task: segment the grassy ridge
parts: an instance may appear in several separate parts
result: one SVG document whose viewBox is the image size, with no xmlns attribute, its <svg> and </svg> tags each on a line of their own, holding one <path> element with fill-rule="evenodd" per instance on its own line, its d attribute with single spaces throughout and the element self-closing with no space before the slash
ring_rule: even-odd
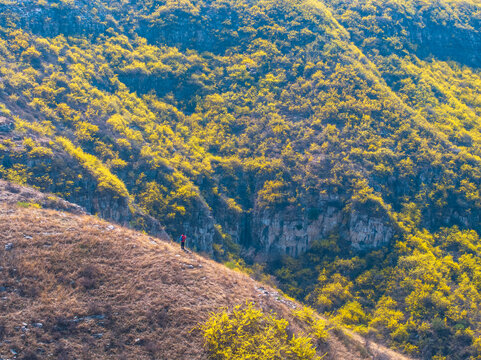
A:
<svg viewBox="0 0 481 360">
<path fill-rule="evenodd" d="M 290 324 L 289 333 L 299 335 L 300 340 L 310 326 L 309 322 L 295 314 L 294 307 L 301 309 L 300 305 L 284 297 L 276 290 L 256 282 L 240 272 L 232 271 L 217 263 L 195 254 L 181 251 L 179 245 L 113 225 L 88 216 L 15 205 L 1 205 L 0 210 L 0 230 L 4 235 L 0 241 L 2 252 L 0 257 L 1 275 L 0 286 L 2 297 L 0 325 L 0 356 L 12 356 L 12 349 L 19 358 L 52 358 L 141 359 L 163 358 L 176 359 L 208 359 L 200 326 L 214 314 L 249 302 L 256 305 L 248 308 L 257 313 L 262 311 L 279 320 L 281 325 Z M 358 359 L 367 354 L 389 353 L 386 349 L 378 348 L 366 349 L 357 339 L 350 339 L 341 333 L 330 336 L 323 334 L 325 341 L 317 347 L 310 347 L 310 356 L 328 354 L 328 358 Z M 301 344 L 291 347 L 295 353 L 305 345 Z M 401 355 L 391 354 L 393 359 L 404 359 Z M 293 352 L 293 359 L 308 359 L 301 356 L 297 357 Z"/>
</svg>

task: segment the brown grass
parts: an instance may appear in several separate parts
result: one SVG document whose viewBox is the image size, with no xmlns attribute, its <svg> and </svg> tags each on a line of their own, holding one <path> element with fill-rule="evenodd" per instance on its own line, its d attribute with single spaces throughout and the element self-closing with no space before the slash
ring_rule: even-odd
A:
<svg viewBox="0 0 481 360">
<path fill-rule="evenodd" d="M 128 230 L 88 216 L 4 204 L 0 206 L 0 358 L 13 358 L 12 350 L 18 353 L 17 358 L 26 359 L 206 359 L 202 344 L 202 336 L 195 327 L 221 308 L 252 301 L 266 311 L 273 311 L 290 320 L 294 333 L 301 328 L 292 318 L 289 306 L 257 289 L 262 286 L 270 292 L 276 291 L 254 281 L 245 275 L 228 269 L 221 265 L 198 255 L 181 251 L 178 245 Z M 355 347 L 344 346 L 334 335 L 326 346 L 332 359 L 356 359 L 362 357 Z M 13 248 L 7 251 L 4 246 L 12 242 Z"/>
<path fill-rule="evenodd" d="M 84 214 L 85 212 L 83 208 L 75 204 L 66 201 L 52 194 L 43 193 L 27 186 L 23 186 L 9 182 L 0 179 L 0 204 L 7 204 L 20 205 L 26 207 L 33 205 L 40 205 L 44 208 L 66 211 L 77 214 Z"/>
</svg>

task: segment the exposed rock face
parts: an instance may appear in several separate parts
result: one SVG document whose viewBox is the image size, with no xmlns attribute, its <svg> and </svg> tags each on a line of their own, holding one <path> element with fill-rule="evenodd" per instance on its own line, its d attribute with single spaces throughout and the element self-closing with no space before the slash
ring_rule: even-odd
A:
<svg viewBox="0 0 481 360">
<path fill-rule="evenodd" d="M 89 214 L 97 214 L 101 217 L 115 222 L 128 227 L 133 227 L 142 229 L 153 235 L 163 239 L 169 239 L 169 235 L 165 231 L 163 225 L 156 219 L 149 215 L 131 203 L 130 199 L 123 197 L 118 197 L 108 192 L 100 193 L 92 191 L 85 191 L 80 194 L 73 195 L 69 200 L 75 203 L 83 205 Z"/>
<path fill-rule="evenodd" d="M 410 35 L 410 41 L 414 44 L 419 44 L 416 54 L 422 58 L 427 58 L 433 55 L 442 60 L 453 60 L 471 66 L 479 68 L 481 65 L 481 32 L 477 31 L 473 31 L 452 26 L 447 27 L 428 23 L 425 27 L 413 29 Z"/>
<path fill-rule="evenodd" d="M 179 237 L 181 233 L 187 234 L 187 247 L 193 249 L 211 254 L 212 254 L 214 241 L 219 238 L 218 232 L 215 228 L 215 224 L 214 219 L 207 209 L 199 209 L 193 213 L 188 222 L 184 222 L 179 230 Z"/>
<path fill-rule="evenodd" d="M 343 209 L 343 204 L 335 199 L 322 200 L 318 207 L 314 209 L 314 216 L 298 209 L 287 209 L 282 212 L 271 213 L 265 212 L 254 215 L 252 233 L 252 239 L 258 239 L 257 246 L 262 253 L 269 254 L 285 254 L 296 257 L 305 252 L 311 247 L 313 241 L 325 239 L 333 234 L 338 235 L 355 251 L 361 251 L 370 250 L 387 245 L 395 235 L 395 227 L 385 218 L 375 217 L 355 211 L 347 212 Z"/>
<path fill-rule="evenodd" d="M 187 220 L 173 225 L 169 230 L 174 237 L 181 232 L 188 234 L 188 246 L 211 254 L 213 242 L 222 241 L 216 224 L 221 224 L 223 231 L 231 236 L 234 242 L 256 249 L 265 254 L 286 254 L 297 257 L 311 247 L 313 241 L 327 238 L 330 234 L 336 234 L 354 250 L 362 251 L 377 248 L 388 244 L 394 236 L 395 228 L 385 218 L 360 212 L 344 210 L 345 201 L 327 197 L 315 204 L 303 205 L 299 208 L 278 209 L 271 211 L 256 209 L 252 201 L 243 209 L 252 209 L 240 214 L 227 208 L 224 204 L 209 199 L 208 205 L 199 200 Z M 249 44 L 248 33 L 242 33 L 240 20 L 226 7 L 208 11 L 202 15 L 180 9 L 165 16 L 160 11 L 156 20 L 148 19 L 148 13 L 134 21 L 139 21 L 136 32 L 147 39 L 149 43 L 216 53 L 221 53 L 233 45 Z M 21 0 L 9 5 L 0 3 L 0 26 L 6 26 L 9 18 L 13 18 L 20 28 L 50 37 L 62 34 L 66 36 L 88 35 L 94 37 L 110 27 L 118 28 L 106 8 L 93 1 L 62 2 L 55 6 L 40 5 L 41 2 Z M 72 185 L 74 191 L 66 190 L 62 179 L 47 189 L 55 193 L 68 193 L 66 199 L 84 206 L 88 212 L 125 225 L 134 225 L 158 236 L 167 237 L 159 221 L 133 206 L 128 198 L 107 192 L 98 192 L 96 180 L 84 173 L 83 178 Z M 481 33 L 453 26 L 448 29 L 435 24 L 425 23 L 420 27 L 408 24 L 407 28 L 411 29 L 403 39 L 418 45 L 415 52 L 423 58 L 433 55 L 441 59 L 452 59 L 478 67 L 481 63 Z M 189 76 L 178 78 L 122 72 L 118 78 L 130 88 L 141 94 L 154 90 L 158 96 L 173 92 L 178 99 L 189 99 L 196 93 L 194 84 L 188 82 Z M 479 224 L 480 214 L 465 216 L 461 208 L 451 214 L 444 213 L 425 216 L 434 228 L 440 225 L 460 224 L 467 227 L 471 224 Z M 402 32 L 383 17 L 374 18 L 385 31 L 385 39 Z M 0 116 L 0 136 L 13 130 L 13 122 Z M 54 175 L 58 173 L 55 168 L 73 167 L 71 159 L 55 165 L 44 160 Z M 28 169 L 39 166 L 41 162 L 25 160 Z M 404 188 L 399 185 L 399 197 L 404 196 Z M 420 183 L 433 183 L 432 179 L 425 178 Z M 225 37 L 225 29 L 230 27 L 230 37 Z M 362 44 L 365 38 L 359 35 L 357 43 Z M 82 173 L 80 169 L 72 172 L 76 175 Z M 127 27 L 132 19 L 121 24 Z M 388 54 L 393 50 L 385 44 Z M 434 219 L 442 219 L 442 224 L 436 223 Z M 259 188 L 253 185 L 253 194 Z M 314 27 L 311 32 L 319 32 Z"/>
<path fill-rule="evenodd" d="M 368 51 L 372 48 L 384 55 L 397 54 L 402 57 L 408 51 L 423 59 L 429 59 L 433 57 L 445 61 L 456 61 L 462 64 L 477 68 L 481 67 L 481 17 L 474 15 L 477 11 L 476 6 L 461 2 L 443 1 L 413 1 L 407 2 L 413 7 L 409 15 L 398 9 L 394 1 L 385 1 L 382 6 L 375 8 L 367 5 L 370 1 L 364 0 L 355 1 L 333 0 L 324 0 L 330 7 L 339 22 L 350 31 L 351 38 L 355 44 Z M 356 22 L 344 15 L 352 11 L 360 15 L 369 22 L 360 21 L 361 27 L 355 26 Z M 383 34 L 382 38 L 374 38 L 368 29 L 378 27 L 379 33 Z M 451 7 L 457 10 L 457 16 L 449 16 Z M 370 41 L 364 41 L 371 37 Z"/>
<path fill-rule="evenodd" d="M 95 13 L 92 10 L 92 3 L 85 1 L 78 1 L 70 5 L 61 3 L 57 6 L 51 6 L 48 3 L 42 4 L 32 1 L 19 1 L 6 4 L 0 4 L 0 24 L 5 25 L 13 17 L 22 27 L 31 31 L 36 34 L 44 35 L 52 37 L 62 34 L 71 36 L 78 35 L 99 34 L 103 32 L 110 26 L 115 26 L 111 20 L 106 17 L 106 12 L 99 4 L 95 4 L 97 7 Z"/>
<path fill-rule="evenodd" d="M 349 229 L 349 238 L 351 243 L 351 247 L 356 250 L 367 250 L 380 247 L 389 243 L 394 234 L 394 230 L 391 224 L 388 222 L 378 218 L 369 217 L 368 215 L 357 212 L 353 212 L 350 214 Z"/>
<path fill-rule="evenodd" d="M 93 191 L 87 191 L 74 195 L 67 201 L 52 194 L 45 194 L 30 187 L 17 185 L 0 179 L 0 203 L 12 204 L 25 203 L 30 203 L 37 204 L 44 208 L 59 210 L 77 214 L 87 214 L 85 213 L 97 214 L 101 217 L 111 220 L 126 226 L 138 225 L 153 235 L 165 239 L 169 238 L 160 222 L 129 203 L 129 200 L 125 198 L 114 198 L 111 194 L 106 193 L 101 196 Z"/>
<path fill-rule="evenodd" d="M 1 116 L 0 117 L 0 133 L 7 133 L 11 132 L 14 128 L 14 123 L 13 121 Z"/>
<path fill-rule="evenodd" d="M 254 220 L 255 224 L 252 237 L 258 239 L 261 250 L 266 253 L 273 254 L 285 254 L 293 256 L 297 256 L 309 249 L 313 240 L 318 240 L 326 237 L 338 227 L 342 220 L 342 215 L 338 208 L 328 206 L 325 212 L 320 214 L 318 218 L 313 221 L 302 215 L 293 211 L 289 213 L 277 213 L 270 215 L 266 213 L 258 217 L 258 220 Z"/>
</svg>

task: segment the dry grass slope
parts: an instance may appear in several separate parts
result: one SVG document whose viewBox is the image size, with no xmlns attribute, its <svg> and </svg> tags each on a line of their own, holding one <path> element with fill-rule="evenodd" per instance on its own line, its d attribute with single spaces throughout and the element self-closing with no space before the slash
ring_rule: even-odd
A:
<svg viewBox="0 0 481 360">
<path fill-rule="evenodd" d="M 265 286 L 265 290 L 259 290 L 261 285 L 243 274 L 230 270 L 219 264 L 192 253 L 184 253 L 175 244 L 116 226 L 89 216 L 35 208 L 25 208 L 4 203 L 0 205 L 0 358 L 41 359 L 206 359 L 200 332 L 193 329 L 221 307 L 231 307 L 251 300 L 265 311 L 273 311 L 291 321 L 294 333 L 303 327 L 292 318 L 290 306 L 296 305 L 272 295 L 276 291 Z M 402 358 L 395 354 L 385 358 L 381 349 L 378 355 L 373 355 L 361 345 L 362 341 L 343 336 L 332 336 L 323 352 L 328 351 L 331 359 L 388 358 Z"/>
<path fill-rule="evenodd" d="M 66 211 L 76 214 L 85 214 L 85 210 L 80 206 L 64 200 L 52 194 L 47 194 L 26 186 L 23 186 L 9 182 L 0 179 L 0 204 L 15 204 L 26 207 L 36 205 L 45 208 Z"/>
</svg>

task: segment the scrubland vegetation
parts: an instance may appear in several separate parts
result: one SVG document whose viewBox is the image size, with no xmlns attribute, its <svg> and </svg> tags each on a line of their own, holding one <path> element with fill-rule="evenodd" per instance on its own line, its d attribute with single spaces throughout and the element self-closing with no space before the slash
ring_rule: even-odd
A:
<svg viewBox="0 0 481 360">
<path fill-rule="evenodd" d="M 480 4 L 469 0 L 349 1 L 143 1 L 94 1 L 0 1 L 0 125 L 12 124 L 13 128 L 0 126 L 0 177 L 16 183 L 29 185 L 81 204 L 93 213 L 111 215 L 112 204 L 147 214 L 162 222 L 173 236 L 188 223 L 192 232 L 212 220 L 214 232 L 213 257 L 244 267 L 242 257 L 258 245 L 259 239 L 232 239 L 233 228 L 255 216 L 273 217 L 288 211 L 314 221 L 319 215 L 319 202 L 333 202 L 344 214 L 357 213 L 381 220 L 393 229 L 392 241 L 381 248 L 357 253 L 336 228 L 329 237 L 314 240 L 307 252 L 297 257 L 277 256 L 264 266 L 285 292 L 306 302 L 341 323 L 415 357 L 461 359 L 481 357 L 479 236 L 481 215 L 481 141 Z M 144 222 L 132 220 L 131 226 L 148 230 Z"/>
<path fill-rule="evenodd" d="M 252 302 L 242 309 L 238 305 L 231 313 L 223 312 L 215 314 L 203 325 L 204 336 L 207 350 L 214 359 L 243 359 L 247 358 L 266 359 L 319 359 L 313 346 L 311 338 L 304 336 L 297 337 L 293 336 L 289 339 L 287 328 L 289 324 L 285 319 L 277 319 L 274 315 L 266 314 L 254 308 Z"/>
</svg>

